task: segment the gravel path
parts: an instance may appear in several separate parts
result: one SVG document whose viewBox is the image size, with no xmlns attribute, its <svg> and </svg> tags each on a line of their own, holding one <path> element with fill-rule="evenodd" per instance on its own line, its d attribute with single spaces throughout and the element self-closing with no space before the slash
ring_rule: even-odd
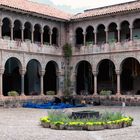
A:
<svg viewBox="0 0 140 140">
<path fill-rule="evenodd" d="M 16 109 L 0 109 L 0 140 L 140 140 L 140 107 L 127 107 L 122 110 L 126 115 L 128 115 L 133 116 L 135 120 L 132 127 L 125 128 L 121 129 L 110 130 L 98 131 L 76 131 L 56 130 L 46 129 L 41 127 L 39 121 L 40 117 L 48 115 L 47 114 L 47 110 L 29 109 L 20 108 Z M 122 109 L 119 107 L 89 107 L 88 110 L 91 109 L 102 111 L 118 111 Z M 84 110 L 88 108 L 86 108 L 82 108 L 83 111 Z M 77 108 L 79 109 L 73 109 L 76 110 L 81 110 L 81 109 Z"/>
</svg>

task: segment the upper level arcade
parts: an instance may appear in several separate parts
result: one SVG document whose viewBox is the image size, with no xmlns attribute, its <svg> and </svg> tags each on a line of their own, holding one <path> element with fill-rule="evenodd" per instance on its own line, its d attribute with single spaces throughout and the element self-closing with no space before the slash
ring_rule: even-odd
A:
<svg viewBox="0 0 140 140">
<path fill-rule="evenodd" d="M 69 40 L 74 47 L 73 46 L 74 53 L 75 55 L 84 54 L 92 54 L 105 53 L 114 52 L 131 51 L 140 50 L 140 9 L 139 11 L 140 5 L 140 1 L 132 1 L 134 2 L 129 2 L 127 3 L 109 6 L 101 8 L 87 10 L 80 14 L 75 15 L 71 20 L 70 27 L 70 36 Z"/>
<path fill-rule="evenodd" d="M 56 9 L 52 8 L 47 5 L 38 4 L 27 0 L 15 0 L 17 1 L 16 5 L 13 4 L 15 4 L 14 0 L 11 0 L 11 4 L 5 1 L 0 2 L 0 49 L 11 50 L 15 50 L 27 52 L 37 53 L 56 54 L 56 48 L 57 50 L 57 54 L 62 55 L 61 50 L 61 46 L 65 45 L 65 21 L 67 21 L 68 15 Z M 56 14 L 60 14 L 59 16 Z"/>
</svg>

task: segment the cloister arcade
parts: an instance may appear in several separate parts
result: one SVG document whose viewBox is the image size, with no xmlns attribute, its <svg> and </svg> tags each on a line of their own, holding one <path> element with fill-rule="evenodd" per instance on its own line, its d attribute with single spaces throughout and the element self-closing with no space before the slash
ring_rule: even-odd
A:
<svg viewBox="0 0 140 140">
<path fill-rule="evenodd" d="M 10 38 L 12 40 L 21 41 L 30 40 L 33 44 L 33 42 L 36 43 L 51 45 L 58 46 L 58 40 L 59 32 L 57 28 L 55 27 L 52 28 L 52 29 L 48 26 L 46 25 L 43 27 L 39 24 L 38 23 L 34 25 L 33 25 L 29 22 L 21 23 L 21 21 L 20 20 L 16 20 L 12 22 L 9 18 L 5 17 L 2 21 L 2 29 L 1 36 L 4 38 Z"/>
<path fill-rule="evenodd" d="M 119 42 L 130 41 L 134 39 L 139 39 L 140 37 L 139 30 L 140 32 L 140 19 L 135 19 L 132 23 L 132 20 L 130 24 L 130 22 L 126 20 L 122 21 L 119 23 L 112 22 L 108 24 L 104 25 L 105 24 L 100 24 L 95 26 L 93 25 L 85 26 L 81 27 L 79 26 L 75 29 L 76 39 L 76 46 L 78 45 L 82 45 L 86 46 L 90 45 L 88 44 L 95 45 L 99 44 L 98 45 L 106 43 L 110 43 L 115 42 L 113 43 Z"/>
</svg>

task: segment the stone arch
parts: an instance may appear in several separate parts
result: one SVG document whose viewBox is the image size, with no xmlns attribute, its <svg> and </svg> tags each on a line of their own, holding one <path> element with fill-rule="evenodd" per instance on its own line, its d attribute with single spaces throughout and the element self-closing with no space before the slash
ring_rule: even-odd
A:
<svg viewBox="0 0 140 140">
<path fill-rule="evenodd" d="M 12 20 L 8 17 L 4 17 L 2 20 L 2 34 L 3 38 L 4 36 L 11 37 L 11 30 Z"/>
<path fill-rule="evenodd" d="M 94 79 L 92 71 L 92 67 L 90 63 L 87 61 L 84 60 L 79 62 L 78 63 L 76 66 L 76 93 L 79 95 L 86 95 L 93 94 L 94 89 L 93 88 L 94 82 L 93 78 Z"/>
<path fill-rule="evenodd" d="M 32 29 L 33 25 L 32 26 L 31 22 L 27 21 L 24 23 L 24 39 L 27 40 L 31 40 Z"/>
<path fill-rule="evenodd" d="M 133 39 L 140 39 L 140 33 L 139 35 L 140 29 L 140 18 L 138 18 L 134 20 L 133 23 Z"/>
<path fill-rule="evenodd" d="M 41 89 L 40 85 L 41 87 L 40 79 L 40 75 L 41 69 L 42 71 L 41 65 L 39 61 L 35 59 L 30 59 L 32 60 L 29 60 L 26 67 L 25 82 L 25 95 L 39 95 L 40 93 L 40 87 Z"/>
<path fill-rule="evenodd" d="M 115 22 L 111 22 L 108 26 L 108 41 L 111 42 L 117 42 L 118 40 L 118 32 L 117 27 L 118 27 L 116 23 Z"/>
<path fill-rule="evenodd" d="M 98 79 L 97 77 L 98 81 L 98 91 L 100 94 L 102 90 L 108 90 L 112 91 L 112 94 L 115 94 L 116 92 L 117 78 L 115 69 L 115 65 L 113 61 L 109 59 L 104 59 L 100 61 L 97 66 L 98 72 Z"/>
<path fill-rule="evenodd" d="M 22 26 L 22 22 L 20 20 L 16 19 L 14 22 L 13 35 L 13 39 L 15 40 L 20 39 L 21 41 L 21 36 Z"/>
<path fill-rule="evenodd" d="M 94 30 L 93 26 L 88 26 L 86 29 L 86 45 L 94 44 L 95 43 L 94 36 Z"/>
<path fill-rule="evenodd" d="M 128 57 L 124 59 L 123 59 L 120 66 L 121 68 L 120 67 L 121 71 L 121 88 L 122 94 L 129 95 L 140 95 L 140 83 L 139 85 L 140 81 L 140 64 L 138 60 L 139 59 L 137 59 L 133 57 Z"/>
<path fill-rule="evenodd" d="M 57 27 L 53 27 L 52 32 L 52 45 L 57 46 L 58 46 L 58 40 L 59 32 Z"/>
<path fill-rule="evenodd" d="M 46 24 L 43 28 L 43 32 L 44 30 L 43 35 L 43 43 L 46 44 L 50 44 L 50 38 L 51 30 L 49 26 L 47 25 Z"/>
<path fill-rule="evenodd" d="M 84 41 L 83 30 L 81 27 L 77 27 L 79 28 L 76 28 L 75 32 L 76 36 L 76 45 L 83 45 Z"/>
<path fill-rule="evenodd" d="M 7 59 L 4 66 L 5 68 L 5 70 L 3 76 L 3 92 L 4 96 L 8 96 L 8 92 L 11 91 L 15 91 L 19 93 L 20 95 L 21 91 L 21 79 L 20 70 L 22 69 L 22 65 L 19 59 L 15 57 L 11 57 Z"/>
<path fill-rule="evenodd" d="M 42 29 L 40 24 L 35 24 L 34 27 L 34 42 L 41 43 L 41 33 Z"/>
<path fill-rule="evenodd" d="M 129 21 L 125 20 L 121 22 L 120 25 L 120 35 L 121 41 L 131 40 L 130 39 L 130 27 L 129 29 L 130 24 Z"/>
<path fill-rule="evenodd" d="M 57 93 L 58 81 L 57 77 L 57 73 L 59 68 L 58 69 L 58 64 L 54 61 L 50 60 L 52 61 L 47 62 L 45 70 L 44 81 L 44 92 L 46 95 L 48 91 L 54 91 L 56 95 Z"/>
<path fill-rule="evenodd" d="M 106 38 L 105 25 L 103 24 L 99 24 L 97 27 L 97 44 L 102 44 L 106 42 Z"/>
</svg>

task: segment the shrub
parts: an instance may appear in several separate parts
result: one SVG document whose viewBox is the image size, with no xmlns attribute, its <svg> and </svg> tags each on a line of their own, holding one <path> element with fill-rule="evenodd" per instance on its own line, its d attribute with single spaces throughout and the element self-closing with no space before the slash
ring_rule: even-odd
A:
<svg viewBox="0 0 140 140">
<path fill-rule="evenodd" d="M 100 95 L 109 96 L 113 93 L 112 92 L 111 90 L 101 90 L 100 93 Z"/>
<path fill-rule="evenodd" d="M 19 96 L 19 93 L 15 91 L 9 91 L 8 94 L 8 96 Z"/>
<path fill-rule="evenodd" d="M 48 91 L 47 90 L 46 95 L 55 95 L 55 91 Z"/>
</svg>

